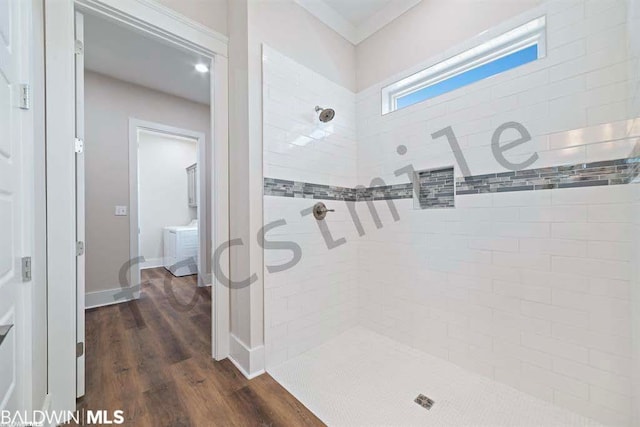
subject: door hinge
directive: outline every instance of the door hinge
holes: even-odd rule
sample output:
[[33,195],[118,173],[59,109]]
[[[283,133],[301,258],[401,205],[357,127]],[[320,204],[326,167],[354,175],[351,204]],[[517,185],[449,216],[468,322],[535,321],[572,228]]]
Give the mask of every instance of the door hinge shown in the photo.
[[81,256],[83,255],[85,250],[84,246],[84,242],[80,241],[79,240],[76,244],[76,256]]
[[83,140],[79,138],[75,138],[75,153],[80,154],[78,153],[83,153],[84,147],[84,142]]
[[32,261],[31,257],[23,257],[22,260],[22,278],[23,282],[27,282],[32,280]]
[[29,84],[19,84],[19,108],[26,110],[29,110],[31,107],[31,89]]
[[84,49],[84,45],[82,41],[80,40],[75,40],[75,54],[79,55],[83,55]]
[[82,342],[78,342],[76,345],[76,357],[78,358],[84,355],[84,343]]

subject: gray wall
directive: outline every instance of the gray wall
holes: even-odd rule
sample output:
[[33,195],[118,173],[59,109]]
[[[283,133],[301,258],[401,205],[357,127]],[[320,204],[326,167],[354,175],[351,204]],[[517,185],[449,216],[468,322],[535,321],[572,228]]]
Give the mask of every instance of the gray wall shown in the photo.
[[[86,140],[85,145],[86,167],[86,279],[86,293],[119,288],[118,273],[121,267],[129,258],[129,217],[114,217],[114,206],[129,204],[129,117],[206,133],[207,150],[211,144],[209,106],[155,91],[92,72],[87,72],[85,83]],[[206,172],[210,183],[210,171]]]
[[356,47],[334,31],[292,0],[269,1],[259,0],[253,2],[250,11],[250,26],[249,31],[255,47],[259,47],[259,43],[264,43],[276,49],[287,56],[338,84],[354,92],[356,88]]
[[225,35],[228,35],[227,16],[228,0],[157,0],[158,2],[171,9],[213,30]]

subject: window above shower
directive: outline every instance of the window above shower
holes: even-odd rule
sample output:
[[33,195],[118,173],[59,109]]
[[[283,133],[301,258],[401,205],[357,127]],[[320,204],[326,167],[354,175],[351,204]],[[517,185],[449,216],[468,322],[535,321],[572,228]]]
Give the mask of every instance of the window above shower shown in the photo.
[[546,17],[542,16],[488,40],[472,48],[457,54],[387,86],[382,89],[382,114],[386,114],[436,97],[539,59],[544,57],[546,52]]

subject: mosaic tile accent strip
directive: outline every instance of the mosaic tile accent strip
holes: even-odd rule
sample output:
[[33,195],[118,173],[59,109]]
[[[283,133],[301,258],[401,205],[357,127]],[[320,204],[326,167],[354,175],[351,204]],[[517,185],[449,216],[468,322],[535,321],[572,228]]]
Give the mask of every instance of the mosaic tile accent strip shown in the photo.
[[455,183],[453,166],[448,168],[427,170],[416,172],[415,190],[417,197],[417,207],[422,209],[441,208],[452,208],[455,206],[454,195],[454,187]]
[[[640,181],[640,157],[571,165],[558,166],[455,178],[455,195],[462,195],[518,191],[530,191],[563,188],[627,184]],[[418,207],[453,207],[454,201],[449,189],[451,185],[445,177],[453,174],[453,168],[422,171],[418,174],[431,173],[423,176],[424,183],[415,191],[412,183],[383,186],[350,188],[270,178],[264,178],[264,195],[315,199],[355,201],[401,199],[414,198],[414,193],[423,195],[425,201],[419,203]]]
[[366,187],[357,188],[357,201],[379,200],[400,199],[413,198],[414,193],[413,186],[410,182],[406,184],[399,184],[386,186]]
[[542,190],[551,189],[626,184],[630,183],[638,173],[638,162],[640,158],[632,158],[571,165],[542,168],[456,178],[456,195],[502,192]]
[[270,178],[264,178],[264,195],[288,197],[331,200],[356,201],[356,195],[357,191],[355,188],[351,188],[310,183]]

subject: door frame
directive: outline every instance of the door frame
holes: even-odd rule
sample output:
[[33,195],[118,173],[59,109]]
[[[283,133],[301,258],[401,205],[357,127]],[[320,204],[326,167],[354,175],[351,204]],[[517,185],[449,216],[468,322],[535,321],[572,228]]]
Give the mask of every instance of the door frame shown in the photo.
[[[212,207],[212,254],[216,247],[229,240],[228,115],[228,38],[157,3],[146,0],[58,0],[44,2],[46,77],[45,83],[47,211],[48,351],[48,379],[51,410],[74,411],[76,404],[76,260],[75,151],[74,147],[75,129],[74,24],[76,7],[81,12],[97,14],[176,46],[196,52],[211,59],[211,120],[212,152],[209,164],[213,166],[211,203]],[[226,256],[221,263],[213,262],[212,317],[212,356],[219,361],[229,355],[229,289],[219,279],[222,271],[228,274],[229,260]]]
[[[77,342],[86,342],[86,337],[85,295],[86,293],[86,259],[84,247],[77,249],[76,264],[76,336]],[[84,245],[86,244],[86,194],[85,155],[83,150],[78,150],[76,156],[76,240]],[[76,113],[75,134],[76,138],[83,141],[85,137],[85,86],[84,55],[75,55],[75,101]],[[83,345],[81,355],[77,356],[76,371],[76,397],[79,398],[85,395],[86,372],[86,353]],[[74,34],[76,40],[84,45],[84,16],[81,12],[75,11]]]
[[[174,136],[196,139],[197,159],[198,201],[197,208],[198,234],[198,286],[205,286],[211,283],[211,279],[208,275],[203,249],[206,248],[208,231],[206,220],[208,212],[207,208],[209,199],[206,190],[206,169],[208,165],[206,157],[206,138],[204,133],[175,127],[154,122],[129,117],[129,184],[130,234],[130,259],[134,259],[140,256],[140,235],[139,231],[140,223],[139,188],[139,152],[138,131],[143,130]],[[138,291],[134,293],[135,299],[139,298],[139,293],[141,264],[133,263],[131,273],[131,286]],[[182,225],[180,224],[167,224],[171,225]]]

